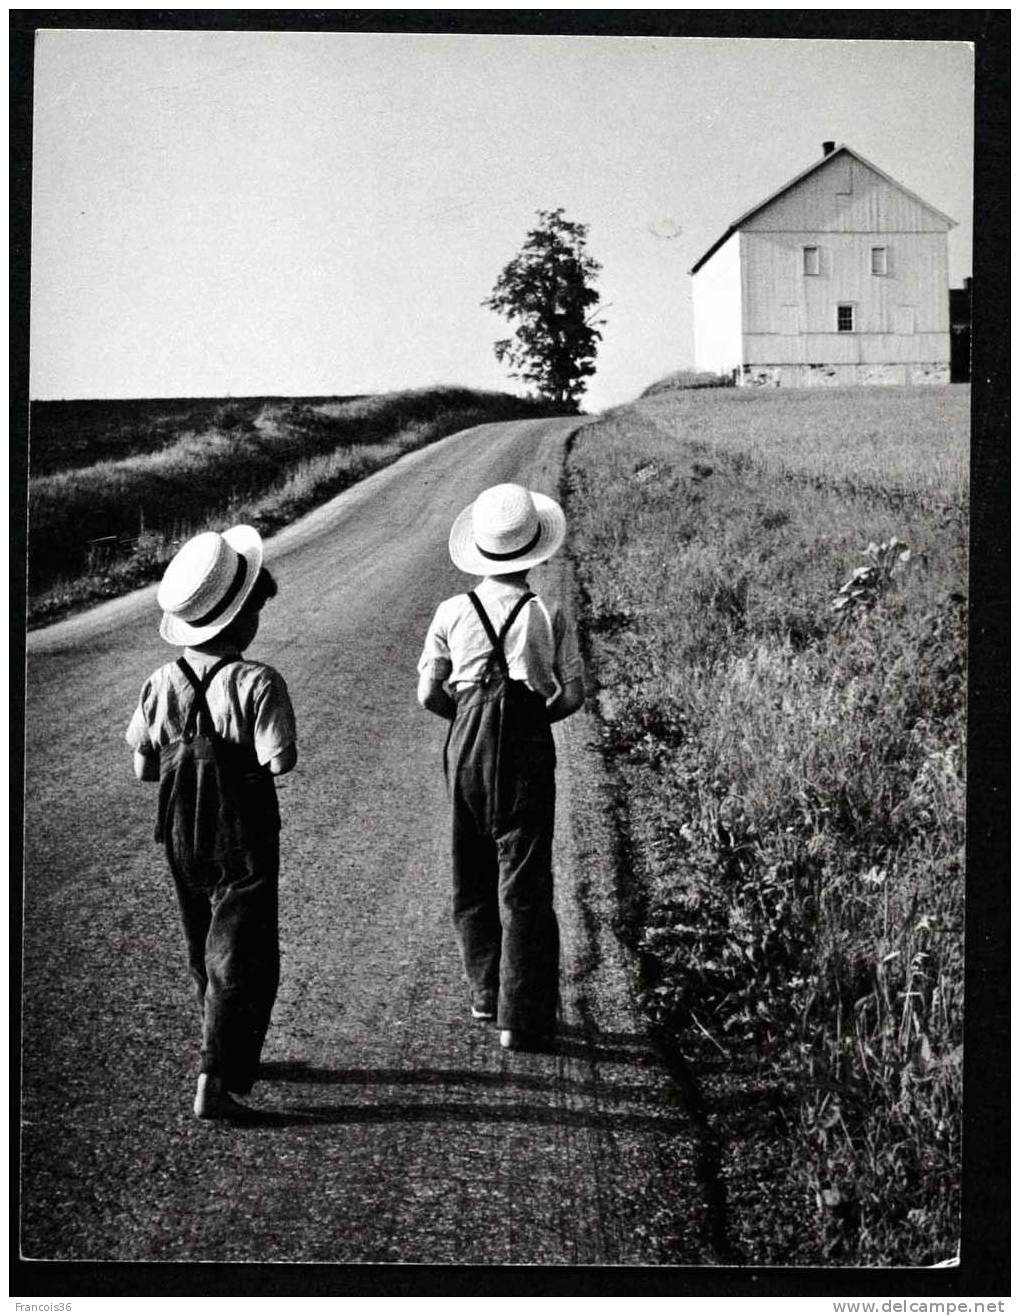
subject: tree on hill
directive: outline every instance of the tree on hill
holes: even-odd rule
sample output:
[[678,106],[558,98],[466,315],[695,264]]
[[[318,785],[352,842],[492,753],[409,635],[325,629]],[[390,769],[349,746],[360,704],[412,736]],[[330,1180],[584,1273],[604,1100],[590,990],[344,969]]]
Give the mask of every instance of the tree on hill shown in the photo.
[[565,220],[562,209],[538,212],[539,224],[529,232],[521,251],[505,266],[484,305],[516,325],[513,336],[495,341],[494,348],[497,361],[509,363],[511,375],[535,387],[539,395],[555,403],[575,408],[585,389],[585,380],[594,373],[601,322],[593,318],[599,297],[591,283],[602,267],[585,251],[588,226]]

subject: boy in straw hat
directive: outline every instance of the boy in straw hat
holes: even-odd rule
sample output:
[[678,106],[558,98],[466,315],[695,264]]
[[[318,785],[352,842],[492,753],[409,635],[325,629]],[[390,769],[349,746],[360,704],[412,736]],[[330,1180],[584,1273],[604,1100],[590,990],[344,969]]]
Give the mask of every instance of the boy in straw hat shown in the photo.
[[258,632],[260,608],[277,593],[276,583],[263,566],[262,540],[251,526],[237,526],[222,533],[206,532],[186,542],[166,568],[156,599],[164,611],[159,634],[184,653],[148,677],[126,734],[138,779],[160,783],[156,840],[162,840],[180,904],[190,970],[202,1015],[202,1052],[194,1109],[199,1118],[237,1120],[251,1113],[237,1098],[253,1087],[279,981],[278,916],[279,816],[274,776],[290,771],[296,763],[295,718],[284,679],[271,667],[242,657]]
[[558,995],[559,934],[553,906],[552,853],[555,800],[555,757],[550,724],[575,712],[584,701],[583,671],[575,635],[557,606],[548,607],[528,588],[527,571],[550,558],[563,543],[566,531],[564,513],[553,499],[513,483],[485,489],[455,520],[449,539],[450,556],[459,570],[484,578],[474,590],[441,602],[430,625],[419,664],[418,699],[423,707],[450,721],[445,760],[453,817],[453,915],[475,1019],[497,1019],[502,1047],[513,1050],[540,1046],[554,1032]]

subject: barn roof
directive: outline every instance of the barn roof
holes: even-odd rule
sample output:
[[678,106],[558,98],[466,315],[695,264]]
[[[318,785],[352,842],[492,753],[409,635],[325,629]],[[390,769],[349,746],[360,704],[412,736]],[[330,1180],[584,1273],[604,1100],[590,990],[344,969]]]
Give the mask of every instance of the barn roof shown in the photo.
[[695,274],[729,238],[753,217],[818,169],[840,154],[849,155],[944,221],[950,227],[956,227],[956,222],[925,201],[850,147],[841,144],[802,171],[775,192],[737,218],[700,258],[690,270],[690,274]]

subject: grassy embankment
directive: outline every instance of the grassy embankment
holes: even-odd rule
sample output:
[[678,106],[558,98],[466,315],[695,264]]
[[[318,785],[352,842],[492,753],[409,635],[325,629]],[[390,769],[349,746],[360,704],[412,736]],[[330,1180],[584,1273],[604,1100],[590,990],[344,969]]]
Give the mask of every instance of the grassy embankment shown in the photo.
[[968,389],[755,392],[738,390],[656,392],[580,431],[568,460],[566,492],[583,593],[583,623],[602,721],[606,757],[622,803],[621,930],[639,953],[643,1002],[652,1024],[680,1041],[720,1143],[730,1239],[749,1261],[760,1264],[934,1264],[956,1254],[960,1163],[963,937]]
[[246,521],[268,534],[405,453],[464,428],[492,421],[547,414],[549,408],[508,395],[453,388],[438,388],[351,399],[269,399],[33,404],[29,493],[29,625],[39,625],[157,578],[181,541],[200,530]]

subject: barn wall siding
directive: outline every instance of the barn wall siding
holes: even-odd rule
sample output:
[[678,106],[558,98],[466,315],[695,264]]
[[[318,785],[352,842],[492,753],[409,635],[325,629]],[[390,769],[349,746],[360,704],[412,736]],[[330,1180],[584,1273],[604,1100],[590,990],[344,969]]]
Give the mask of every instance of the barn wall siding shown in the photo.
[[742,337],[740,235],[735,233],[692,278],[692,298],[695,328],[695,369],[723,374],[740,366],[742,359]]
[[[819,234],[804,230],[793,233],[748,233],[743,235],[742,301],[745,333],[789,333],[794,319],[790,307],[796,308],[794,333],[826,333],[835,330],[836,304],[849,302],[855,305],[855,331],[888,335],[902,330],[904,307],[912,311],[913,333],[949,333],[947,248],[944,234],[891,233]],[[887,248],[889,274],[875,276],[871,271],[871,253],[875,245]],[[803,273],[804,246],[819,247],[819,275],[807,275]]]
[[831,333],[794,336],[763,334],[748,334],[744,340],[744,363],[815,363],[826,362],[856,364],[896,363],[949,360],[949,334],[885,335]]

